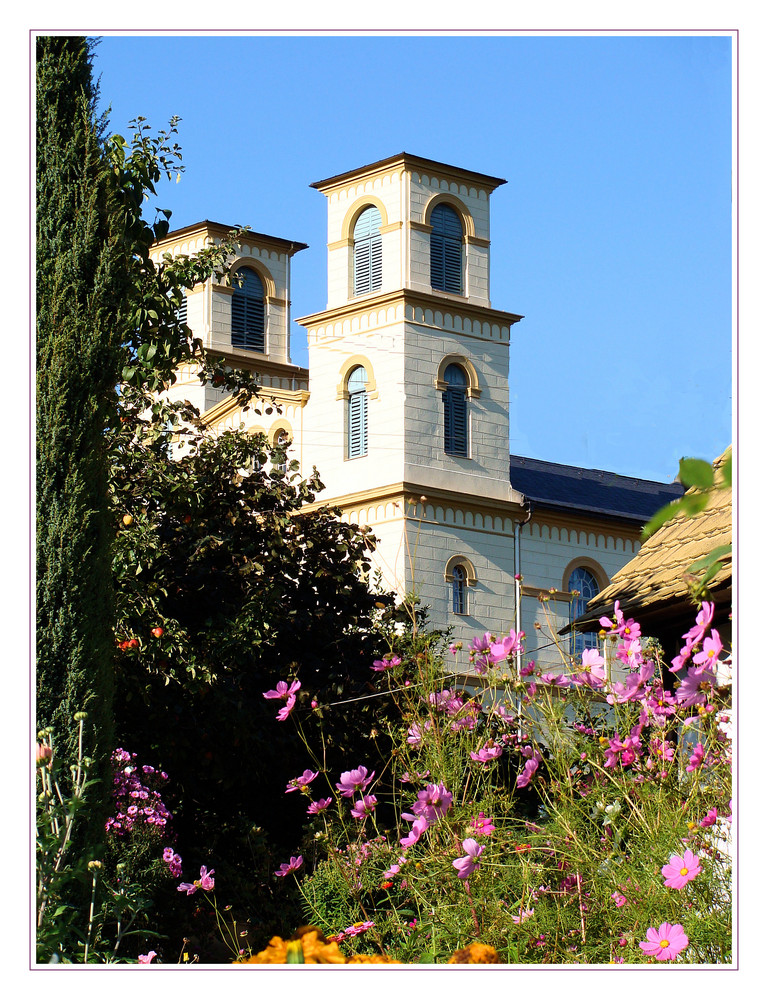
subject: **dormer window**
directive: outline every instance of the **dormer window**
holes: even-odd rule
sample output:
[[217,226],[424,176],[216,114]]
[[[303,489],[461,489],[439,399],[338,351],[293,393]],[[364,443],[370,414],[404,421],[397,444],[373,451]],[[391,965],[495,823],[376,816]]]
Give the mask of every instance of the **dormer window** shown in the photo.
[[379,290],[382,286],[382,243],[380,230],[381,224],[381,214],[376,206],[368,206],[358,217],[353,234],[354,272],[354,295],[360,295]]

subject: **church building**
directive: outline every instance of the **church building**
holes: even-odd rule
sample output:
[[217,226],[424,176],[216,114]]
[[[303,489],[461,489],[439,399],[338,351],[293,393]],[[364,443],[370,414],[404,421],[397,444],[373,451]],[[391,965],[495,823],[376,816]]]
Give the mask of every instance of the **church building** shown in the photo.
[[[308,331],[308,369],[290,363],[290,259],[307,244],[251,232],[244,236],[224,285],[211,280],[187,293],[186,322],[207,350],[233,365],[257,372],[266,398],[274,399],[280,411],[267,418],[241,411],[233,398],[183,371],[170,393],[194,403],[214,430],[241,426],[265,433],[272,444],[284,443],[305,476],[316,466],[326,487],[316,504],[339,506],[346,521],[370,528],[379,541],[374,560],[384,588],[418,596],[435,627],[451,627],[453,639],[467,646],[475,636],[524,629],[528,650],[542,665],[561,661],[551,635],[580,615],[586,604],[638,550],[641,527],[657,509],[683,492],[679,485],[652,482],[509,455],[510,347],[523,316],[493,307],[490,298],[490,198],[502,179],[404,153],[313,183],[327,201],[327,301],[324,307],[296,321]],[[189,254],[224,236],[231,228],[207,221],[171,233],[156,245],[154,253]],[[565,652],[577,653],[591,638],[580,634],[565,640]]]

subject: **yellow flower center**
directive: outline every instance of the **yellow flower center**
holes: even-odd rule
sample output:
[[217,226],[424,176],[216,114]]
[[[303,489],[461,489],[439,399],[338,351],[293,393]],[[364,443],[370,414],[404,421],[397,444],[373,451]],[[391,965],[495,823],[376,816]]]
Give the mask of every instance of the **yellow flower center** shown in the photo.
[[684,867],[680,869],[680,875],[684,876],[688,874],[688,868]]
[[305,958],[301,939],[296,941],[288,941],[286,947],[286,964],[305,964]]
[[668,940],[664,939],[659,942],[660,949],[661,948],[665,948],[669,947],[670,942]]

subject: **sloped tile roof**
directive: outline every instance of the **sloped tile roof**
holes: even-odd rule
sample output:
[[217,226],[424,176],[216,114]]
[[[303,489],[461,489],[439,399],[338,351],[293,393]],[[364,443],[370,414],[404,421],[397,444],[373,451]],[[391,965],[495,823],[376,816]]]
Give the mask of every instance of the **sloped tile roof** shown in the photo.
[[588,514],[619,518],[643,524],[660,508],[683,494],[683,487],[678,483],[663,483],[622,476],[606,471],[587,469],[518,456],[510,455],[510,482],[513,488],[530,500],[538,507],[575,510]]
[[[718,546],[730,544],[732,533],[732,489],[726,487],[714,491],[706,508],[691,518],[681,512],[657,530],[641,547],[635,556],[613,576],[609,585],[588,603],[586,613],[578,620],[581,625],[596,621],[601,615],[613,616],[614,601],[619,600],[623,611],[659,612],[681,605],[691,606],[685,572],[694,561],[705,556]],[[729,555],[707,585],[713,595],[718,591],[729,600],[732,574],[732,561]],[[714,463],[717,471],[722,464],[726,453]]]

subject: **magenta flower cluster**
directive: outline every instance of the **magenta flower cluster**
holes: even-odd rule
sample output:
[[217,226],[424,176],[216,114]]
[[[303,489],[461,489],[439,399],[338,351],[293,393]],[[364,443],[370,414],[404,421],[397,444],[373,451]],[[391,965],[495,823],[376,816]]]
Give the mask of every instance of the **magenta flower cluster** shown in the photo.
[[169,775],[148,765],[140,767],[135,763],[137,755],[118,747],[112,754],[114,815],[109,817],[105,825],[106,833],[117,836],[124,836],[139,828],[159,833],[163,832],[172,818],[160,795],[158,788],[167,782]]

